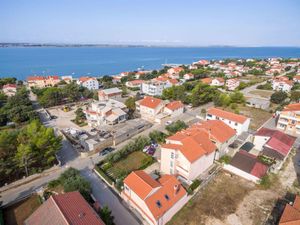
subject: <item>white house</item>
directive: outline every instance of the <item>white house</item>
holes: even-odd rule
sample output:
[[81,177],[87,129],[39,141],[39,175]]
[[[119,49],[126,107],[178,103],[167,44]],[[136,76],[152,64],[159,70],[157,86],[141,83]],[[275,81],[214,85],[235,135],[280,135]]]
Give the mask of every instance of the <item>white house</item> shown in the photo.
[[226,82],[226,87],[229,88],[227,89],[231,91],[236,89],[240,84],[240,81],[238,79],[232,78],[234,79],[227,79]]
[[143,218],[149,225],[164,225],[186,204],[189,199],[187,196],[187,193],[175,176],[165,175],[161,176],[158,180],[153,179],[152,177],[141,170],[137,171],[134,171],[127,176],[124,180],[124,188],[121,194],[122,197],[128,205],[136,210]]
[[161,96],[164,89],[167,88],[172,87],[173,83],[168,79],[161,79],[157,78],[155,79],[151,79],[153,80],[142,83],[141,89],[142,93],[152,96]]
[[87,108],[84,112],[86,116],[89,126],[93,127],[107,124],[108,125],[112,125],[123,122],[127,119],[126,106],[122,103],[113,99],[109,99],[103,101],[95,102],[91,103],[90,107]]
[[2,89],[2,90],[5,95],[11,97],[9,96],[14,96],[16,94],[17,90],[17,85],[15,84],[7,84],[3,86]]
[[99,83],[97,79],[93,77],[80,77],[77,81],[78,84],[89,89],[90,90],[98,90],[99,88]]
[[163,100],[156,98],[148,96],[145,96],[144,99],[141,100],[137,102],[137,108],[141,115],[141,118],[149,121],[154,122],[158,114],[159,114],[163,111],[165,104]]
[[187,80],[191,80],[194,79],[195,75],[194,77],[194,74],[190,73],[185,74],[183,75],[183,79],[187,81]]
[[167,138],[166,143],[161,146],[161,155],[160,168],[162,173],[167,174],[176,175],[190,183],[206,170],[212,166],[215,158],[215,153],[217,148],[215,144],[209,139],[209,133],[204,130],[187,129]]
[[215,78],[213,78],[211,82],[211,86],[224,86],[225,82],[223,78],[219,77]]
[[290,92],[293,86],[293,81],[288,79],[288,77],[283,76],[281,77],[275,77],[272,81],[272,86],[273,90],[279,91]]
[[172,117],[181,115],[184,111],[184,104],[180,101],[174,101],[172,102],[171,102],[165,105],[164,109],[164,113],[168,114]]
[[233,129],[237,132],[237,135],[239,135],[243,132],[247,132],[250,124],[250,118],[248,118],[242,115],[240,115],[226,111],[216,108],[211,108],[207,110],[206,116],[206,120],[220,120],[222,121]]
[[141,89],[141,87],[144,82],[143,80],[131,80],[133,81],[128,81],[126,82],[126,86],[130,88],[136,88]]

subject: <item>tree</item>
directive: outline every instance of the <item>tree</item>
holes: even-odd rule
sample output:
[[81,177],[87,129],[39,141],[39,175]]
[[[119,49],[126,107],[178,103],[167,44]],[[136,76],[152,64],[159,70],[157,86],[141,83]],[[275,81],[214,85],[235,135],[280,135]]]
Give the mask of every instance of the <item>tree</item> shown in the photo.
[[287,93],[286,93],[282,91],[278,91],[276,92],[271,95],[271,99],[269,100],[273,103],[278,104],[285,102],[284,101],[287,97]]
[[115,225],[114,220],[114,216],[112,216],[111,210],[106,206],[105,206],[100,210],[99,215],[100,217],[106,225]]
[[217,106],[229,106],[231,102],[231,100],[230,96],[224,93],[223,93],[219,95],[216,95],[213,100],[216,107]]
[[300,100],[300,91],[292,91],[291,94],[290,98],[292,101],[299,102]]
[[230,95],[231,102],[236,103],[243,103],[245,102],[245,98],[243,94],[244,93],[238,92],[240,91],[236,91],[231,94]]
[[133,97],[130,97],[126,99],[125,104],[128,109],[132,111],[135,111],[136,107],[135,101],[137,100]]
[[18,144],[16,153],[15,158],[18,163],[20,168],[24,168],[27,176],[29,175],[29,170],[34,164],[38,167],[45,167],[53,165],[54,161],[56,160],[55,155],[61,147],[61,137],[56,137],[52,128],[47,128],[38,121],[34,120],[29,124],[22,129],[18,135],[17,140],[17,144]]
[[216,92],[216,88],[214,87],[210,87],[209,85],[201,83],[200,83],[196,85],[196,86],[192,91],[191,98],[191,102],[194,108],[195,107],[208,102],[212,101],[213,98]]
[[187,128],[188,127],[183,121],[179,120],[175,121],[177,122],[174,122],[164,128],[171,134],[173,134],[179,131]]
[[150,132],[149,135],[150,139],[156,142],[157,143],[164,143],[166,136],[166,134],[160,131],[155,130],[155,131]]
[[49,107],[57,105],[62,104],[62,103],[64,96],[62,91],[63,90],[57,87],[49,87],[44,91],[42,96],[39,99],[40,104],[44,106],[45,107]]
[[79,122],[80,121],[86,120],[86,118],[85,113],[84,113],[82,108],[78,108],[75,112],[76,117],[75,120]]

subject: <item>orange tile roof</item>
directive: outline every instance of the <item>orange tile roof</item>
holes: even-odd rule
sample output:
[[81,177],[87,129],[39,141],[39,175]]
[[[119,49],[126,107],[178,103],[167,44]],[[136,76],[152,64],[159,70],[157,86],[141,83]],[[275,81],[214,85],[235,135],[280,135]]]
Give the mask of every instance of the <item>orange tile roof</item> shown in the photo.
[[49,80],[47,79],[59,80],[59,76],[55,75],[53,76],[31,76],[27,77],[27,81],[31,81],[42,80]]
[[[140,171],[135,171],[130,174],[125,178],[124,183],[144,201],[152,215],[157,219],[163,215],[177,202],[187,194],[185,190],[175,176],[169,175],[164,175],[157,181],[155,180],[143,171],[139,170]],[[160,208],[157,204],[158,200],[160,204]],[[151,183],[152,185],[148,184]]]
[[144,99],[143,99],[140,101],[140,105],[143,106],[154,109],[157,107],[159,107],[157,106],[163,102],[161,99],[160,99],[148,96],[145,96]]
[[284,107],[283,111],[300,111],[300,103],[296,103],[294,104],[290,104]]
[[207,110],[207,113],[213,115],[233,121],[240,123],[244,123],[248,118],[242,115],[240,115],[226,111],[216,108],[211,108]]
[[214,139],[219,142],[223,143],[230,139],[231,138],[236,134],[236,131],[229,126],[227,125],[223,122],[219,120],[210,120],[202,122],[193,125],[191,128],[196,129],[203,129],[209,133],[211,137],[211,139]]
[[127,81],[130,83],[134,85],[142,84],[144,81],[142,80],[133,80],[131,81]]
[[162,145],[162,148],[171,149],[176,149],[180,151],[190,162],[193,162],[205,155],[211,153],[216,150],[216,146],[210,141],[209,137],[209,133],[203,130],[197,130],[188,128],[188,129],[178,132],[174,135],[170,137],[167,138],[167,140],[180,142],[182,144],[166,144]]
[[180,101],[175,101],[168,103],[165,107],[173,111],[180,108],[184,107],[183,103]]
[[[159,184],[160,182],[162,186],[153,194],[146,199],[146,203],[153,216],[157,219],[164,215],[171,207],[186,195],[186,191],[185,190],[175,176],[169,175],[163,175],[159,180]],[[159,200],[161,204],[161,207],[159,208],[156,203]],[[167,195],[169,199],[167,201],[166,196]]]
[[293,79],[300,80],[300,75],[297,75],[293,77]]
[[212,82],[212,78],[204,78],[200,80],[202,81],[201,82],[206,84],[210,84]]
[[81,82],[85,82],[89,80],[96,80],[96,78],[90,77],[80,77],[79,80]]
[[161,186],[160,183],[155,180],[150,176],[143,171],[141,170],[137,170],[139,171],[134,171],[127,176],[124,180],[124,183],[134,191],[140,198],[144,200],[149,194],[153,189]]
[[299,225],[300,223],[300,197],[298,196],[296,196],[293,206],[286,204],[285,208],[280,220],[279,225]]

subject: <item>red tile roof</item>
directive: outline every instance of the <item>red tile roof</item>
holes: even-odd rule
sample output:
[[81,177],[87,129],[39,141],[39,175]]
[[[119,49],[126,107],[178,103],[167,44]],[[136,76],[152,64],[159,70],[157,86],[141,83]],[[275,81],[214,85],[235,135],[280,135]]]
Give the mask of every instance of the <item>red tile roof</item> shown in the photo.
[[184,106],[182,102],[180,101],[175,101],[168,103],[165,107],[173,111],[179,109],[179,108],[183,108]]
[[257,131],[255,135],[258,136],[265,136],[270,137],[270,138],[265,145],[268,147],[284,156],[287,156],[293,146],[294,142],[295,142],[296,138],[277,130],[274,130],[266,128],[262,128],[258,131]]
[[212,80],[212,78],[204,78],[200,80],[202,81],[200,82],[207,84],[211,84]]
[[124,183],[134,191],[140,198],[144,200],[154,188],[160,187],[160,183],[159,183],[150,176],[143,171],[141,170],[137,170],[139,171],[134,171],[124,179]]
[[299,225],[300,223],[300,197],[297,195],[293,204],[293,205],[286,204],[286,205],[280,220],[279,223],[279,225]]
[[55,80],[59,80],[59,76],[55,75],[53,76],[31,76],[27,77],[27,81],[44,80],[51,79]]
[[81,77],[80,76],[79,81],[83,83],[84,82],[88,81],[89,80],[96,80],[96,78],[92,77]]
[[227,125],[223,122],[219,120],[209,120],[201,122],[195,124],[191,126],[191,128],[198,129],[203,129],[208,132],[211,136],[210,138],[218,141],[219,142],[224,143],[235,135],[236,135],[236,131],[229,126]]
[[3,86],[3,89],[8,88],[15,88],[18,86],[15,84],[7,84]]
[[290,104],[284,107],[283,111],[300,111],[300,103],[296,103],[294,104]]
[[99,225],[105,225],[96,212],[92,208],[85,200],[80,193],[76,191],[52,196],[33,213],[25,222],[26,225],[49,225],[58,224],[62,225],[67,224],[88,225],[92,224]]
[[211,108],[207,110],[208,115],[209,114],[214,115],[218,117],[224,118],[238,123],[244,123],[248,118],[242,115],[240,115],[226,111],[216,108]]
[[[186,195],[186,191],[181,185],[179,181],[174,176],[170,175],[163,175],[159,180],[155,180],[143,171],[135,171],[130,174],[125,178],[124,183],[143,200],[151,213],[156,219],[160,218],[163,215],[177,202]],[[160,208],[157,204],[158,200],[160,204]]]
[[148,96],[145,96],[144,99],[143,98],[140,102],[140,105],[143,106],[154,109],[160,105],[163,101],[160,99]]
[[202,130],[189,129],[182,131],[178,132],[174,135],[167,138],[167,140],[180,142],[182,144],[166,144],[162,145],[162,148],[170,149],[174,149],[178,150],[185,156],[188,161],[193,162],[197,160],[203,156],[211,153],[215,151],[217,147],[211,142],[209,138],[209,134],[206,131]]

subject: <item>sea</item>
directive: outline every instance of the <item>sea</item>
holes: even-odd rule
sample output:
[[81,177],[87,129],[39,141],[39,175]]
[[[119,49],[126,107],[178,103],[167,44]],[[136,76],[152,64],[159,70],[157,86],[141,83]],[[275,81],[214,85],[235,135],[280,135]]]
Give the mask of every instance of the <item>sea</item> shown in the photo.
[[158,69],[162,68],[162,64],[188,64],[201,59],[206,59],[245,58],[268,58],[272,57],[295,58],[300,58],[300,48],[296,47],[9,47],[7,48],[0,48],[0,77],[15,77],[20,80],[25,80],[27,76],[34,75],[72,75],[73,77],[113,75],[127,71],[134,71],[138,69]]

